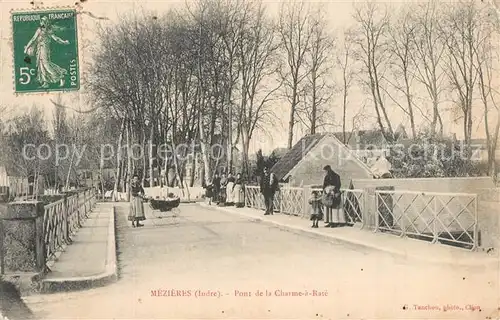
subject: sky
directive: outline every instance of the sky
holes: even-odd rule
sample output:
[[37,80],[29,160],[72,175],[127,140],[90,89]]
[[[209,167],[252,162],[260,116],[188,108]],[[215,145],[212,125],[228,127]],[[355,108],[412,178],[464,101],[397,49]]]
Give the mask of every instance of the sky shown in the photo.
[[[51,121],[54,105],[49,101],[57,99],[57,94],[22,94],[16,95],[14,91],[12,45],[12,28],[10,20],[10,10],[27,9],[33,8],[29,0],[18,1],[8,0],[0,0],[0,36],[1,42],[0,49],[0,80],[1,100],[3,104],[12,106],[10,115],[25,112],[35,103],[43,107],[46,119]],[[90,12],[96,16],[109,18],[98,23],[111,24],[117,21],[120,15],[128,12],[139,11],[143,9],[156,11],[160,13],[174,7],[181,7],[185,5],[184,1],[164,1],[131,0],[127,1],[111,0],[87,0],[83,5],[83,9]],[[267,133],[257,132],[254,137],[251,147],[251,153],[261,148],[265,154],[278,147],[286,147],[287,140],[289,108],[286,104],[282,103],[272,107],[278,115],[276,122],[269,126]],[[324,2],[314,1],[321,6],[329,20],[331,32],[353,24],[352,16],[353,2],[347,1],[330,1]],[[91,42],[94,37],[96,20],[86,15],[79,15],[78,30],[80,41],[83,37]],[[85,105],[84,92],[84,83],[82,89],[76,93],[63,93],[61,97],[64,103],[75,105],[82,110],[89,110],[92,106]],[[46,0],[42,3],[38,1],[36,5],[43,8],[58,7],[75,7],[75,2],[67,0]],[[351,93],[350,103],[354,106],[361,106],[366,99],[365,95],[359,90],[354,89]],[[455,132],[459,138],[461,134],[460,126],[452,123],[450,115],[445,115],[446,132],[450,133]],[[403,117],[397,109],[393,108],[390,113],[394,128],[398,125]],[[270,14],[277,15],[280,1],[263,1],[268,5]],[[88,62],[91,57],[91,53],[80,48],[80,59]],[[339,101],[331,101],[329,107],[338,115]],[[484,136],[482,126],[478,126],[478,130],[473,135],[479,138]],[[405,5],[404,1],[391,2],[385,1],[389,5],[398,6]],[[373,127],[375,121],[367,120],[364,125],[364,129]],[[303,134],[298,127],[294,141],[298,141]],[[370,115],[372,107],[368,104],[366,109]]]

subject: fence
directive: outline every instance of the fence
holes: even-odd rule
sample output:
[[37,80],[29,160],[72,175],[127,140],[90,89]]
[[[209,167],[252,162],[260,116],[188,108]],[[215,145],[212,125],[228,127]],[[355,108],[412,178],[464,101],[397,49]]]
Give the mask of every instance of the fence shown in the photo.
[[[310,204],[308,204],[308,200],[312,191],[321,191],[321,189],[292,187],[281,187],[274,199],[274,210],[281,213],[303,217],[308,217]],[[365,220],[363,215],[365,204],[364,190],[352,189],[341,189],[342,207],[346,215],[347,222],[352,224],[359,223],[362,229],[365,224]],[[260,194],[260,190],[258,186],[245,186],[245,206],[263,210],[265,207],[263,198]]]
[[[342,208],[348,223],[353,224],[359,223],[361,228],[368,228],[376,232],[383,232],[400,236],[460,247],[473,250],[477,248],[479,243],[478,204],[478,198],[477,194],[403,191],[394,191],[393,188],[387,188],[393,190],[375,190],[375,197],[368,198],[364,190],[356,189],[341,189],[342,197]],[[274,211],[302,217],[308,217],[309,209],[308,199],[312,190],[320,191],[322,189],[290,187],[281,187],[274,200]],[[264,202],[257,186],[245,186],[245,206],[264,210]],[[368,209],[369,201],[376,206],[372,214]]]
[[57,252],[61,250],[64,245],[70,244],[75,233],[81,226],[83,221],[85,220],[95,204],[96,200],[95,192],[91,189],[72,194],[68,194],[68,196],[55,202],[49,204],[44,207],[44,214],[43,223],[46,258],[44,259],[48,262],[54,259]]
[[377,190],[375,194],[377,212],[375,226],[375,231],[387,232],[403,237],[407,237],[439,243],[457,246],[473,250],[477,248],[479,235],[478,228],[478,215],[477,211],[478,201],[476,194],[456,193],[445,193]]

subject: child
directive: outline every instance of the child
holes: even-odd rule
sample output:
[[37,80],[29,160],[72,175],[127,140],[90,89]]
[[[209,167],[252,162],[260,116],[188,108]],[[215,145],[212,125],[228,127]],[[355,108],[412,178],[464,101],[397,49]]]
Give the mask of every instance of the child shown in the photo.
[[311,217],[310,219],[313,223],[312,228],[318,228],[318,221],[323,219],[322,205],[321,198],[318,191],[313,191],[311,194],[311,198],[309,199],[309,203],[311,206]]

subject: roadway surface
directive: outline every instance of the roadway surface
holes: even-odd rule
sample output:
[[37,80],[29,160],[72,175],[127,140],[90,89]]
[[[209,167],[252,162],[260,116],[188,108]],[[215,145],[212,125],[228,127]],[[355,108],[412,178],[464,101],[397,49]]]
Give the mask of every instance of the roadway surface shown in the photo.
[[[205,319],[209,318],[256,319],[307,319],[414,318],[485,319],[494,307],[499,305],[498,270],[471,270],[418,263],[395,258],[390,255],[356,247],[350,247],[308,235],[290,232],[236,215],[194,205],[181,205],[179,214],[175,218],[170,214],[147,211],[147,219],[143,228],[132,228],[126,218],[128,210],[125,204],[117,204],[117,244],[120,278],[117,283],[106,287],[71,293],[45,295],[28,300],[28,305],[38,317],[46,319]],[[440,307],[438,311],[428,310]]]

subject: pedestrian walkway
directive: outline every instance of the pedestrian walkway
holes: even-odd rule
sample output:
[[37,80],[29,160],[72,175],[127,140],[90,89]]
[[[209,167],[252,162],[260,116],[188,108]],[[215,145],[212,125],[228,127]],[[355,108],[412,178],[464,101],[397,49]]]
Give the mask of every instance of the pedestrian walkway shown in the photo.
[[380,251],[399,256],[404,258],[415,259],[431,263],[458,265],[470,267],[487,268],[500,268],[500,262],[498,253],[492,254],[488,254],[484,252],[471,252],[464,249],[438,244],[434,244],[418,240],[403,238],[392,235],[377,233],[367,230],[361,230],[356,227],[326,228],[321,225],[319,229],[311,228],[311,224],[309,221],[299,217],[277,213],[273,215],[264,215],[264,211],[250,208],[220,207],[203,203],[202,206],[209,207],[230,213],[243,215],[249,218],[255,219],[291,230],[327,237],[333,240],[351,245],[355,245]]
[[97,203],[95,207],[76,234],[71,244],[67,246],[53,265],[49,265],[51,272],[48,273],[42,282],[42,292],[49,292],[80,289],[96,286],[116,279],[115,211],[114,206],[120,204],[108,202]]

